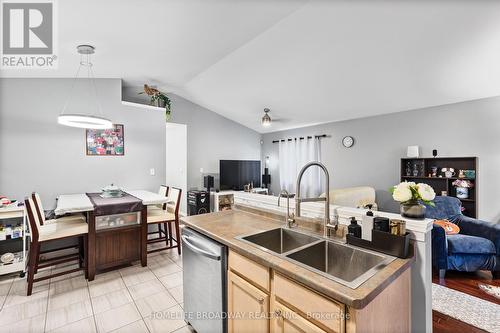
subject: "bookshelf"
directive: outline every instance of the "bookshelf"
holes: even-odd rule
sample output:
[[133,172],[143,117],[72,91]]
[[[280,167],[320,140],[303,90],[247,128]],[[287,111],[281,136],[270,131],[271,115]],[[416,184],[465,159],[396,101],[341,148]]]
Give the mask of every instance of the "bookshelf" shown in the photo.
[[[475,186],[469,189],[469,195],[467,199],[460,199],[464,208],[463,214],[477,219],[477,210],[478,204],[477,195],[478,191],[477,186],[478,173],[476,157],[431,157],[429,158],[402,158],[400,170],[401,181],[412,181],[418,183],[425,183],[433,187],[437,195],[441,195],[443,191],[447,191],[447,195],[456,197],[456,188],[451,184],[458,179],[459,170],[475,170],[475,178],[469,178],[465,177],[459,179],[465,179],[471,181]],[[441,171],[442,168],[452,168],[456,171],[454,176],[447,179]],[[437,167],[437,177],[431,176],[433,166]]]

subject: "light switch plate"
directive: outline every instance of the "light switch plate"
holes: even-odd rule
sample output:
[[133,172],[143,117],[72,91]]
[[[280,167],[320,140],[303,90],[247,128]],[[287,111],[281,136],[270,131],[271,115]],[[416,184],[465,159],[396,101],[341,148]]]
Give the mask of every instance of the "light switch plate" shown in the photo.
[[150,174],[151,176],[155,176],[155,169],[153,168],[150,169]]

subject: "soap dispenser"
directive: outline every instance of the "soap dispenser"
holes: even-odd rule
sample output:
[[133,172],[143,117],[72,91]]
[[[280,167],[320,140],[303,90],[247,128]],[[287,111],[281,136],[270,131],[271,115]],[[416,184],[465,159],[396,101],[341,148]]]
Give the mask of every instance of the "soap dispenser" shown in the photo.
[[368,209],[369,209],[366,214],[362,218],[362,239],[370,241],[372,240],[372,235],[374,216],[373,212],[371,209],[372,205],[368,205]]
[[357,224],[357,221],[355,217],[351,217],[351,222],[349,226],[348,227],[348,234],[358,238],[361,238],[362,230],[361,226]]

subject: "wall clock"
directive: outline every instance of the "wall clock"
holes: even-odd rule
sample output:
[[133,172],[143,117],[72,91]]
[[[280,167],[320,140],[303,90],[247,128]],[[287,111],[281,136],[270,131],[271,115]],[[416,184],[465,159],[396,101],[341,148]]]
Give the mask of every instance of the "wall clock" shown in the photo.
[[345,136],[342,140],[342,142],[343,146],[347,148],[351,148],[354,144],[354,138],[351,136]]

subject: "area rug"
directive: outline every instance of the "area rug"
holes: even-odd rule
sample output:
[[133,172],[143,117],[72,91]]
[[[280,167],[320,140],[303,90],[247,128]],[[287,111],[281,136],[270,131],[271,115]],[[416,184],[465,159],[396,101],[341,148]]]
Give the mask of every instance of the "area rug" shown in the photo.
[[432,288],[432,306],[434,310],[471,325],[489,332],[500,333],[500,305],[495,304],[467,294],[433,283]]

